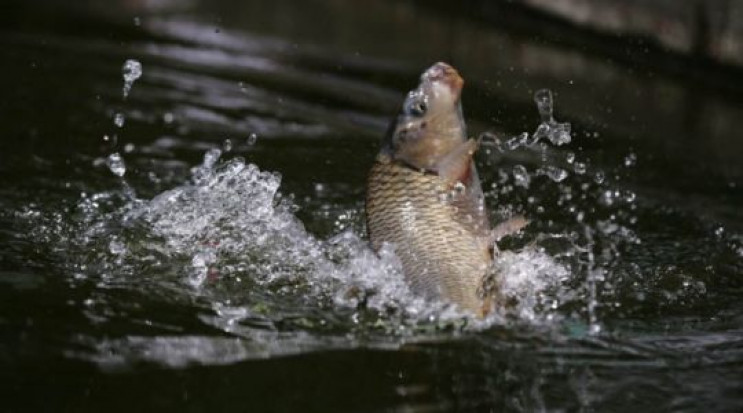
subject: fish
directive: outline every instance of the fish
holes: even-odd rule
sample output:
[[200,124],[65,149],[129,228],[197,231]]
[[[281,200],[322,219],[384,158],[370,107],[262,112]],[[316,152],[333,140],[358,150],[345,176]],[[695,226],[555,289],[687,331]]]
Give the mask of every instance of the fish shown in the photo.
[[494,304],[494,257],[497,252],[496,239],[522,229],[528,222],[522,217],[515,217],[492,230],[482,189],[473,157],[479,146],[479,140],[467,137],[461,102],[464,80],[452,66],[440,61],[421,73],[419,85],[407,94],[401,110],[391,123],[368,175],[366,199],[366,221],[371,247],[378,252],[385,244],[390,244],[401,263],[405,279],[414,292],[428,298],[452,303],[461,310],[482,317],[491,312]]

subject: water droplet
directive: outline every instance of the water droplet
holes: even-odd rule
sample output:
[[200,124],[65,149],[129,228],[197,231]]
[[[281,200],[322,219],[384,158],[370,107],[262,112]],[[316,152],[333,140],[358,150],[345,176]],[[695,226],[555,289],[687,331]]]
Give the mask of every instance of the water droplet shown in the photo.
[[135,26],[139,26],[141,25],[141,21],[139,17],[134,17],[133,20],[133,22]]
[[174,116],[171,112],[167,112],[163,114],[163,122],[167,124],[171,124],[174,120]]
[[611,206],[614,202],[614,193],[610,190],[605,190],[601,195],[599,199],[599,202],[603,205],[607,206]]
[[539,113],[543,123],[549,123],[553,120],[552,115],[553,105],[552,92],[548,89],[542,89],[537,91],[534,95],[534,101],[536,102]]
[[585,163],[579,162],[575,162],[574,167],[574,172],[577,174],[581,175],[585,173],[587,169],[587,167]]
[[120,177],[123,177],[126,172],[126,167],[124,161],[118,153],[113,153],[108,156],[106,163],[109,168],[111,172]]
[[134,82],[141,77],[142,73],[142,66],[140,62],[136,60],[132,59],[127,59],[122,68],[122,73],[124,81],[123,96],[125,99],[128,95]]
[[540,169],[540,173],[545,175],[555,182],[560,182],[564,180],[568,177],[568,172],[563,169],[550,165],[548,165]]
[[252,146],[256,144],[258,138],[257,134],[253,133],[251,133],[248,137],[246,141],[247,145]]
[[631,203],[635,201],[636,197],[636,194],[632,191],[626,191],[624,195],[624,198],[627,203]]
[[131,143],[128,143],[124,145],[124,152],[126,153],[130,153],[134,151],[135,147],[135,145]]
[[124,125],[125,121],[125,117],[123,113],[117,112],[114,117],[114,123],[117,127],[122,128]]
[[230,139],[225,139],[223,143],[223,150],[226,154],[227,153],[231,151],[233,147],[232,142]]
[[722,238],[725,232],[725,228],[722,226],[718,226],[714,231],[715,236],[719,239],[720,238]]
[[203,166],[210,169],[214,166],[222,154],[221,149],[213,148],[205,153],[203,162]]
[[520,165],[515,165],[512,172],[517,186],[521,186],[528,189],[530,182],[530,177],[528,172],[524,166]]
[[570,134],[571,130],[571,126],[570,123],[554,123],[551,127],[549,133],[549,139],[553,144],[558,146],[570,143],[572,139]]
[[512,151],[516,149],[520,146],[521,142],[521,141],[520,137],[513,137],[509,139],[508,139],[505,144],[507,149]]
[[566,161],[570,164],[572,164],[575,160],[575,154],[572,152],[567,152],[566,157]]
[[637,158],[636,154],[632,153],[630,153],[625,157],[624,162],[625,167],[631,167],[635,165],[637,160]]
[[603,171],[597,171],[594,176],[594,181],[599,184],[603,183],[605,179],[605,175]]

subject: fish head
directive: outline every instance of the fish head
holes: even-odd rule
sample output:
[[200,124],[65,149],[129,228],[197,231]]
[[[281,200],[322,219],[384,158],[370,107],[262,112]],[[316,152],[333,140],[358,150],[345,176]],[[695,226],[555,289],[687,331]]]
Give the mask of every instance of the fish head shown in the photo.
[[402,109],[392,124],[388,132],[383,153],[395,160],[405,163],[417,169],[432,170],[442,158],[466,139],[465,125],[462,113],[460,98],[464,81],[453,67],[443,62],[439,62],[430,67],[421,75],[419,86],[409,92],[403,104]]

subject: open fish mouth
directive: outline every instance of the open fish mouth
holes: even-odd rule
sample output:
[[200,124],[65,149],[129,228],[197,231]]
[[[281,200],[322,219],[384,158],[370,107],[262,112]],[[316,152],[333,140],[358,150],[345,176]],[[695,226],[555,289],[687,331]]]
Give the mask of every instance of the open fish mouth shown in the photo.
[[463,79],[455,68],[448,64],[443,62],[438,62],[426,70],[421,76],[421,83],[431,82],[432,83],[440,83],[449,87],[451,93],[457,94],[461,93],[464,83]]

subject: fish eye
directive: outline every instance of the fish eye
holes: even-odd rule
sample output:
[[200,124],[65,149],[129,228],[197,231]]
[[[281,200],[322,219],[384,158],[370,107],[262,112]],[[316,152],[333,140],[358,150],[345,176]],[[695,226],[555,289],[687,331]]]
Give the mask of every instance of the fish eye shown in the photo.
[[406,105],[405,112],[410,115],[418,117],[422,116],[426,113],[427,107],[427,103],[423,97],[418,97],[413,99],[410,99]]

